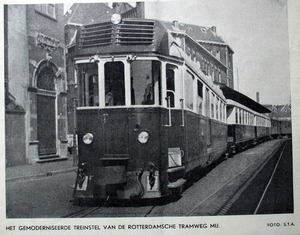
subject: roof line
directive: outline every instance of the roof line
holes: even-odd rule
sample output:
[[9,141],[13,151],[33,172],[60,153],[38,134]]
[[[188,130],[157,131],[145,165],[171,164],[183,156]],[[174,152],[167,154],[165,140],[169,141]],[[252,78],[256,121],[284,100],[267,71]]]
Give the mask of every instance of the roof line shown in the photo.
[[228,43],[225,42],[223,43],[211,41],[201,40],[197,40],[197,42],[202,43],[214,44],[219,45],[228,46],[226,47],[230,48],[231,51],[234,52],[230,46],[229,47]]
[[75,6],[74,12],[71,13],[71,16],[68,21],[68,25],[70,23],[78,8],[79,4],[80,3],[73,3],[78,5]]
[[220,87],[223,92],[223,93],[226,98],[226,99],[230,99],[239,103],[257,112],[262,113],[269,113],[272,111],[270,110],[264,106],[253,100],[247,96],[227,86],[220,86]]

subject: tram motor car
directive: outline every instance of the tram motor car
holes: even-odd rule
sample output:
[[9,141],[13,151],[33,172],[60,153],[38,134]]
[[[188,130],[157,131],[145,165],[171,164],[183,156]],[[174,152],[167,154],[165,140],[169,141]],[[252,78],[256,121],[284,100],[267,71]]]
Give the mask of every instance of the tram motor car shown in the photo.
[[[105,199],[109,198],[126,199],[159,198],[181,193],[185,186],[187,180],[196,170],[200,170],[211,164],[225,154],[227,149],[226,100],[218,86],[214,86],[211,80],[206,76],[186,53],[179,41],[183,43],[185,35],[172,32],[172,24],[155,20],[139,19],[121,19],[123,20],[82,26],[77,34],[75,59],[79,101],[76,113],[78,144],[78,170],[74,192],[74,197],[80,199]],[[190,43],[197,51],[198,43],[190,38]]]

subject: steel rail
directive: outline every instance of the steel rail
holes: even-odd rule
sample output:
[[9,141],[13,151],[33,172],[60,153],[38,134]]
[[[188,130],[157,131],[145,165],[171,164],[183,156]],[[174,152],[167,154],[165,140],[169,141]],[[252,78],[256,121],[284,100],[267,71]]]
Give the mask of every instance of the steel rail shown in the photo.
[[281,152],[280,156],[277,161],[272,173],[272,174],[269,179],[268,184],[266,186],[264,191],[256,208],[253,214],[257,214],[257,212],[261,204],[268,189],[270,184],[271,184],[272,181],[275,173],[277,169],[279,163],[282,157],[284,151],[287,144],[287,141],[286,141],[284,146]]

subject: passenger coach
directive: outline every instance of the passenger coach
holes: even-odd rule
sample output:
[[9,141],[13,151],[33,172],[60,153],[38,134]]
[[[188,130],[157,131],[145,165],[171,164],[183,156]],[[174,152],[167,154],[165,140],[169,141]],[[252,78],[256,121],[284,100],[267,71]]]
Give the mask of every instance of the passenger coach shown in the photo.
[[232,155],[267,140],[271,137],[272,133],[271,128],[271,119],[267,114],[271,112],[270,110],[251,99],[243,94],[228,87],[222,86],[221,88],[226,98],[227,102],[227,115],[228,133],[227,137],[228,145],[228,153]]

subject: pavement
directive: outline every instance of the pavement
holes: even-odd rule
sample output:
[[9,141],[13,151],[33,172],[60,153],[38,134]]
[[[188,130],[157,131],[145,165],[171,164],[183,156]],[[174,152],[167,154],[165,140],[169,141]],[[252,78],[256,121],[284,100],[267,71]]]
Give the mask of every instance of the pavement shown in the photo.
[[50,162],[42,163],[37,163],[33,165],[32,164],[16,166],[6,167],[6,181],[11,181],[23,179],[27,179],[40,177],[51,176],[56,174],[60,174],[73,171],[76,172],[77,168],[77,164],[74,163],[72,154],[71,156],[70,154],[67,159],[63,161]]

